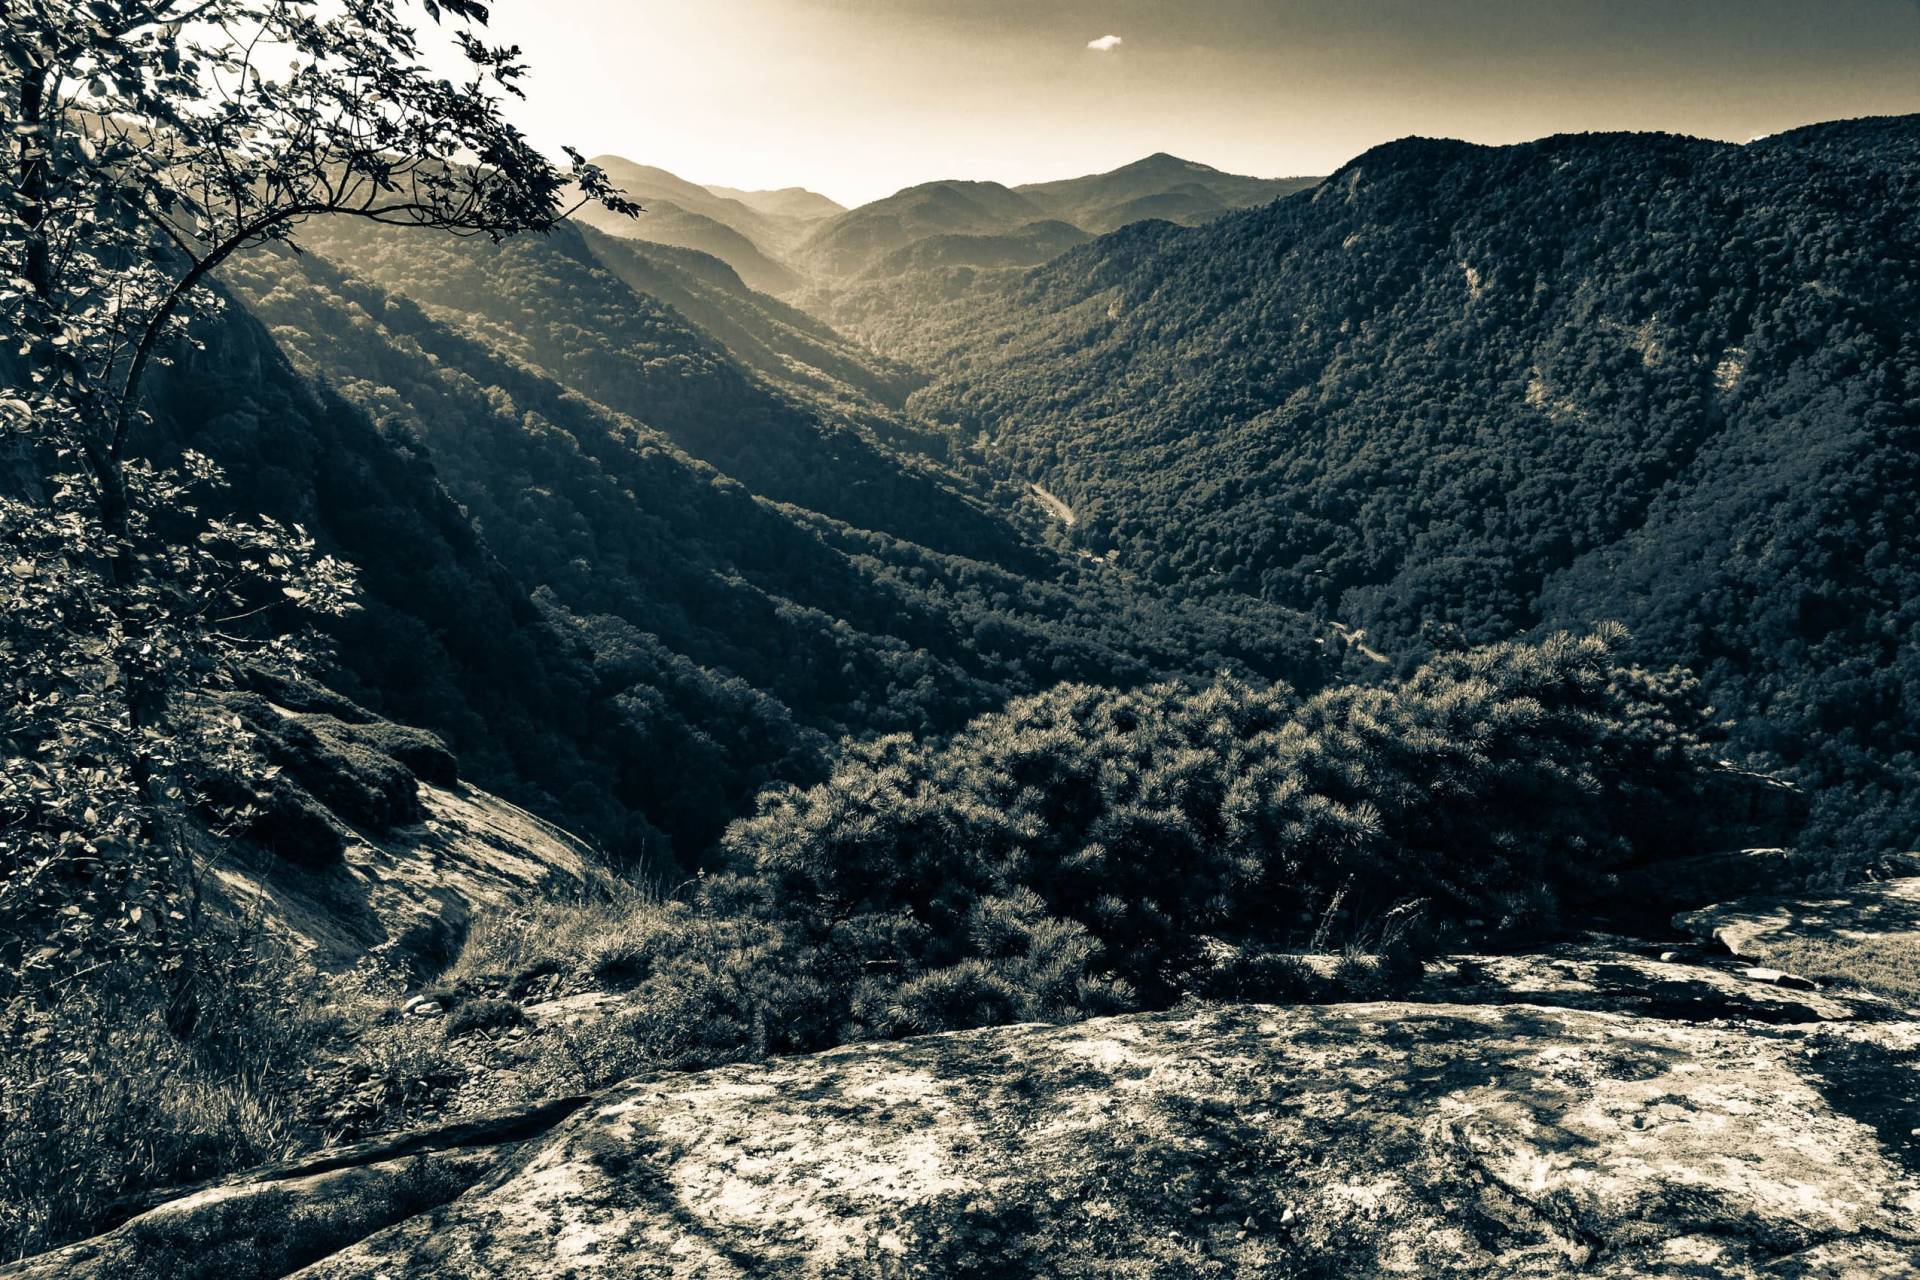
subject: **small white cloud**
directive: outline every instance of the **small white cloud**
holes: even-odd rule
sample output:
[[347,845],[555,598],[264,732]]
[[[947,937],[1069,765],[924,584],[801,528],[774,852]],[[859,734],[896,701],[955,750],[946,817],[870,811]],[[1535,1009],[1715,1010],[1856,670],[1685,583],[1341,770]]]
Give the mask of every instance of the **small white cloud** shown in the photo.
[[1124,41],[1117,35],[1109,34],[1090,41],[1086,48],[1103,53],[1112,51],[1121,45]]

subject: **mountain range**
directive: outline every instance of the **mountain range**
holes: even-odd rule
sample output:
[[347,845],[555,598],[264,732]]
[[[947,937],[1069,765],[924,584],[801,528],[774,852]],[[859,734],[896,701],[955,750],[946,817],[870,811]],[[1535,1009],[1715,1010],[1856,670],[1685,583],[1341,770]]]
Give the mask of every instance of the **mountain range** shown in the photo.
[[[833,277],[776,299],[717,254],[585,226],[494,246],[324,219],[306,229],[302,257],[256,254],[225,273],[244,311],[223,343],[175,372],[174,429],[237,474],[236,502],[307,521],[362,567],[374,606],[339,635],[346,692],[377,711],[442,732],[482,782],[632,856],[697,860],[765,782],[817,780],[838,735],[938,731],[1062,678],[1124,685],[1226,669],[1309,688],[1400,671],[1448,647],[1620,618],[1637,631],[1639,660],[1699,670],[1746,761],[1786,768],[1820,789],[1815,836],[1865,846],[1898,841],[1913,819],[1911,708],[1920,697],[1915,468],[1915,121],[1825,125],[1742,147],[1665,136],[1592,134],[1497,149],[1418,139],[1383,146],[1293,194],[1165,157],[1063,184],[933,183],[842,213],[807,193],[711,190],[635,165],[615,173],[646,200],[761,238],[783,261]],[[1094,235],[1112,212],[1198,184],[1227,210],[1189,226],[1154,218]],[[285,457],[327,458],[311,479]]]
[[667,172],[608,154],[593,161],[646,208],[639,218],[628,221],[591,208],[578,215],[597,229],[650,242],[704,251],[727,262],[753,289],[785,295],[807,287],[837,288],[868,274],[887,276],[951,265],[991,267],[1034,265],[1078,241],[1140,220],[1157,219],[1192,225],[1306,188],[1314,178],[1262,179],[1230,174],[1160,152],[1110,172],[1012,188],[996,182],[947,180],[920,184],[850,210],[802,187],[764,193],[696,185]]
[[1412,138],[1365,153],[1309,192],[1191,229],[1143,222],[1076,248],[1029,272],[990,274],[867,312],[858,331],[879,350],[931,375],[908,412],[948,428],[986,473],[1046,487],[1077,513],[1069,540],[1130,572],[1199,597],[1245,594],[1338,619],[1407,661],[1438,648],[1616,617],[1637,631],[1646,657],[1699,670],[1741,745],[1804,770],[1823,798],[1816,823],[1864,843],[1914,828],[1912,708],[1920,703],[1920,636],[1912,603],[1920,554],[1920,353],[1909,318],[1920,300],[1920,127],[1905,118],[1820,125],[1741,146],[1661,135],[1579,135],[1502,148]]

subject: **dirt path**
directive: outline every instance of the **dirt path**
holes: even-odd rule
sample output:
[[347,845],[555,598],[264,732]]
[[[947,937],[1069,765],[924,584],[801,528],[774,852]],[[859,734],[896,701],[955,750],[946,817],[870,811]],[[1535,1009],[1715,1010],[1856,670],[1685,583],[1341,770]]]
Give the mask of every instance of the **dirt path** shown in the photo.
[[1050,515],[1059,520],[1070,529],[1077,523],[1077,515],[1069,505],[1043,486],[1033,482],[1030,487],[1032,493]]

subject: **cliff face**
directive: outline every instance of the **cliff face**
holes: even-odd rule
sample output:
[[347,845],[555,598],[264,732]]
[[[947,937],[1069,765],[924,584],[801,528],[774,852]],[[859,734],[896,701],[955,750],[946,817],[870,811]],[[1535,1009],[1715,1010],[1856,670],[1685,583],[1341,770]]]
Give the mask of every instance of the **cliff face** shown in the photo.
[[225,696],[219,713],[246,727],[270,777],[224,798],[247,805],[240,838],[207,842],[205,890],[214,901],[290,941],[324,969],[347,969],[377,947],[431,971],[455,956],[475,910],[585,885],[593,857],[578,839],[500,797],[462,781],[455,758],[434,735],[391,723],[315,686],[271,688],[274,700],[250,692]]

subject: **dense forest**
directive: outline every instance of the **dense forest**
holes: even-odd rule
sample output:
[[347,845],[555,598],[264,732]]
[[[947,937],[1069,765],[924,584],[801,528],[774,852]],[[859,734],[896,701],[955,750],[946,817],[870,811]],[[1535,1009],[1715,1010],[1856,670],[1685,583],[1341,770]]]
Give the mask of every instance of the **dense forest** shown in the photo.
[[955,458],[985,476],[1043,483],[1077,513],[1070,542],[1193,600],[1250,594],[1361,628],[1403,664],[1439,649],[1611,617],[1629,623],[1647,654],[1697,668],[1719,710],[1739,723],[1733,748],[1794,768],[1821,792],[1816,838],[1852,847],[1911,843],[1915,830],[1913,710],[1920,701],[1920,636],[1915,622],[1920,351],[1910,319],[1920,301],[1920,120],[1905,118],[1816,126],[1741,147],[1661,135],[1585,135],[1504,148],[1411,139],[1369,151],[1312,191],[1194,229],[1138,223],[1028,271],[951,273],[942,288],[875,290],[841,314],[882,351],[934,374],[909,409],[950,431]]
[[[423,497],[444,485],[464,526],[455,537],[529,635],[530,694],[458,690],[417,645],[346,643],[347,692],[374,707],[448,734],[481,778],[542,805],[623,853],[700,857],[764,783],[820,780],[842,735],[948,732],[971,716],[1064,678],[1119,685],[1227,670],[1315,689],[1332,677],[1371,679],[1462,645],[1622,619],[1641,659],[1696,669],[1747,762],[1795,769],[1820,793],[1814,839],[1856,853],[1910,842],[1913,680],[1913,339],[1900,319],[1915,299],[1910,120],[1823,126],[1742,148],[1659,136],[1586,136],[1500,149],[1414,140],[1371,151],[1313,190],[1191,229],[1149,220],[1089,242],[1065,223],[1034,222],[1013,236],[938,235],[913,242],[827,308],[874,345],[862,346],[702,253],[576,227],[495,245],[322,219],[305,229],[306,254],[263,252],[227,265],[225,279],[335,416],[358,410],[377,449],[398,449]],[[409,587],[349,627],[418,626],[442,647],[463,586]],[[268,449],[240,470],[241,490],[330,525]],[[1127,170],[1053,190],[994,190],[994,199],[1085,214]],[[230,468],[260,447],[228,414],[204,437]],[[375,582],[412,582],[378,547],[341,545]],[[230,385],[230,354],[189,361],[186,375]],[[1073,522],[1049,524],[1027,484],[1041,483]],[[971,188],[936,183],[901,206],[914,208]],[[529,723],[502,719],[496,704],[524,696]]]
[[[300,257],[271,253],[226,274],[299,367],[419,452],[559,644],[590,676],[583,706],[620,705],[621,731],[594,713],[591,755],[624,761],[527,792],[627,850],[707,847],[762,783],[819,778],[840,734],[942,731],[1054,678],[1121,684],[1229,668],[1308,686],[1410,668],[1428,653],[1619,618],[1633,628],[1637,655],[1700,672],[1719,714],[1737,724],[1730,750],[1759,765],[1798,768],[1821,796],[1814,838],[1858,852],[1909,842],[1914,436],[1911,121],[1819,127],[1744,148],[1654,136],[1585,136],[1503,149],[1413,140],[1360,157],[1326,184],[1194,229],[1140,222],[1090,243],[1065,225],[1038,222],[1012,237],[940,235],[834,297],[830,311],[874,346],[750,288],[724,262],[586,228],[496,246],[317,222]],[[354,695],[478,745],[458,696],[422,707],[412,680],[356,679]],[[1046,533],[1027,483],[1045,484],[1075,517]],[[1094,188],[995,194],[1037,207],[1098,200]],[[1046,266],[1006,269],[1063,228]]]
[[[600,357],[562,338],[581,323],[578,296],[497,276],[489,305],[447,325],[365,277],[420,272],[455,290],[461,264],[478,282],[499,248],[395,233],[351,245],[363,275],[348,275],[318,253],[263,252],[228,266],[225,278],[280,349],[240,318],[174,378],[175,439],[220,459],[234,479],[233,504],[304,521],[360,568],[369,607],[341,625],[344,691],[377,711],[446,734],[470,775],[582,829],[624,860],[696,860],[763,783],[824,777],[831,742],[849,732],[936,732],[1062,678],[1125,684],[1221,669],[1318,685],[1326,662],[1309,619],[1250,600],[1196,609],[1093,572],[1085,562],[1041,547],[925,460],[906,464],[872,435],[757,378],[661,304],[634,293],[575,238],[519,245],[537,263],[557,258],[608,322]],[[673,422],[711,413],[706,435],[684,433],[774,490],[766,495],[692,457],[670,435],[571,389],[581,383]],[[880,508],[871,528],[774,500],[801,494],[849,516]],[[525,357],[565,350],[570,386],[529,365]],[[766,431],[727,437],[732,411]],[[517,323],[517,352],[488,340]],[[224,412],[196,422],[191,405],[224,405]],[[607,241],[602,249],[623,265],[632,248]],[[317,381],[304,390],[280,351]]]

